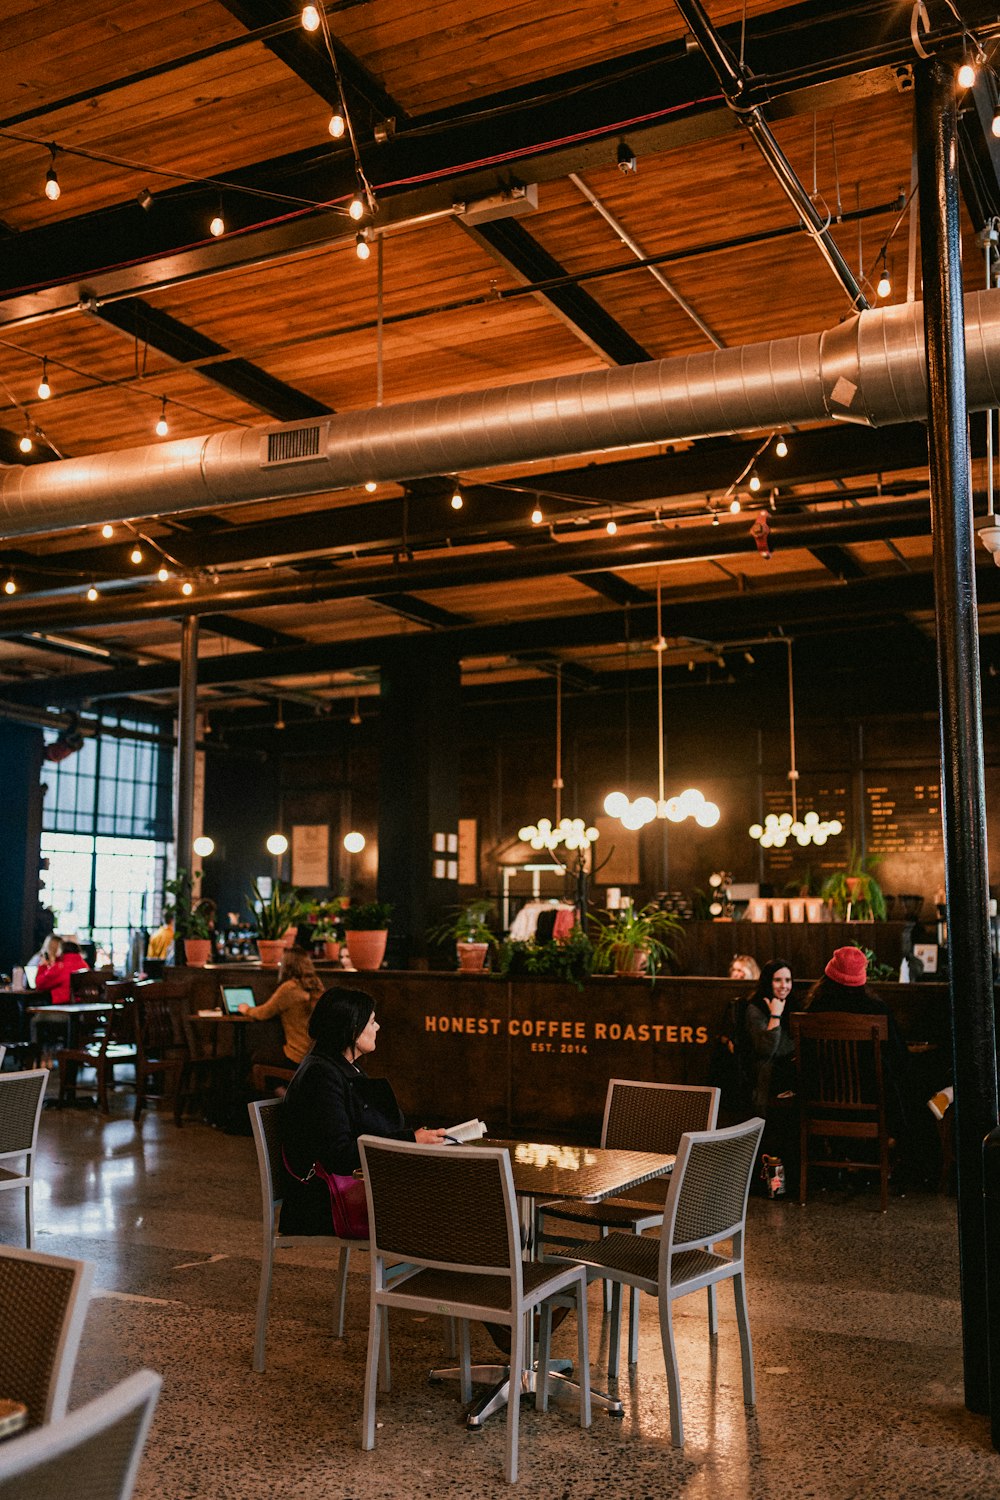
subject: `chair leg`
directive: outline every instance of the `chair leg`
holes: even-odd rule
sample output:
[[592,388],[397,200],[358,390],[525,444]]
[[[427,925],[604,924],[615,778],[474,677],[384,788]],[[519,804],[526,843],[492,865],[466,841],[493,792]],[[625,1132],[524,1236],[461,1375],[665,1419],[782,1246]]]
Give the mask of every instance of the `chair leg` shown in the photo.
[[[104,1062],[100,1060],[97,1070],[98,1102],[99,1112],[104,1115],[110,1115],[108,1084],[108,1068]],[[113,1084],[113,1067],[111,1072]]]
[[348,1273],[350,1260],[351,1248],[349,1244],[342,1244],[340,1252],[335,1292],[337,1312],[336,1327],[336,1337],[341,1340],[344,1336],[344,1331]]
[[[611,1285],[606,1279],[603,1284],[604,1310],[606,1314],[612,1310],[612,1290]],[[607,1226],[601,1226],[600,1231],[600,1239],[606,1238],[609,1232]]]
[[799,1202],[800,1206],[804,1206],[806,1201],[808,1165],[808,1147],[809,1139],[804,1116],[800,1132],[800,1167]]
[[379,1350],[383,1308],[377,1305],[373,1295],[371,1300],[369,1320],[368,1343],[363,1415],[362,1448],[370,1451],[374,1446],[375,1440],[376,1394],[379,1370]]
[[272,1214],[272,1226],[265,1225],[263,1238],[260,1283],[258,1295],[255,1339],[253,1357],[253,1370],[257,1373],[263,1373],[265,1368],[265,1350],[267,1319],[272,1277],[274,1249],[273,1220]]
[[32,1186],[30,1182],[25,1188],[26,1245],[28,1250],[34,1250],[34,1237],[32,1191]]
[[659,1315],[664,1358],[668,1388],[669,1409],[672,1444],[676,1447],[682,1447],[684,1443],[678,1370],[672,1322],[672,1310],[670,1299],[662,1296],[659,1299]]
[[445,1316],[444,1321],[444,1353],[446,1357],[457,1357],[458,1349],[456,1329],[456,1319],[452,1316]]
[[186,1086],[189,1080],[191,1065],[186,1062],[182,1064],[177,1086],[177,1091],[174,1098],[173,1114],[175,1126],[181,1128],[183,1121],[183,1106],[188,1096]]
[[509,1383],[509,1395],[507,1411],[507,1449],[505,1473],[508,1483],[513,1483],[517,1480],[518,1464],[518,1434],[521,1386],[525,1344],[524,1316],[516,1316],[512,1319]]
[[592,1419],[589,1355],[587,1291],[587,1282],[585,1272],[581,1276],[577,1289],[577,1309],[578,1343],[577,1374],[580,1393],[580,1426],[590,1427]]
[[609,1339],[608,1379],[618,1379],[620,1360],[622,1283],[615,1281],[605,1280],[605,1292],[611,1291],[611,1313]]
[[381,1332],[380,1389],[387,1394],[391,1389],[391,1367],[389,1337],[388,1307],[383,1305],[380,1309]]
[[629,1290],[629,1337],[628,1360],[630,1367],[638,1364],[639,1312],[639,1290],[633,1286]]
[[880,1138],[880,1208],[882,1213],[886,1213],[888,1206],[888,1188],[889,1172],[888,1139],[887,1133],[883,1131]]
[[469,1320],[464,1318],[459,1321],[458,1332],[460,1360],[460,1399],[463,1404],[469,1403],[472,1398],[470,1335]]
[[733,1277],[733,1283],[736,1313],[740,1339],[743,1377],[744,1403],[750,1406],[755,1405],[755,1385],[752,1346],[746,1297],[745,1280],[743,1274],[738,1274]]
[[717,1306],[716,1288],[714,1283],[707,1288],[708,1308],[708,1331],[711,1338],[717,1337],[718,1329]]
[[549,1300],[540,1305],[539,1339],[537,1353],[537,1373],[535,1399],[536,1410],[546,1412],[548,1408],[549,1392],[549,1369],[551,1354],[552,1304]]

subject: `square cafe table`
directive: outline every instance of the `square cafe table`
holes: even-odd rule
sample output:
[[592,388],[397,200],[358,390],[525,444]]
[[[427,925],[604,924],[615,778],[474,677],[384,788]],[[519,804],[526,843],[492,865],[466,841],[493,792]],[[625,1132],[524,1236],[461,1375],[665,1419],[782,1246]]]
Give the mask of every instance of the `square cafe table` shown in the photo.
[[[629,1192],[656,1177],[670,1174],[675,1163],[675,1155],[486,1138],[474,1144],[505,1148],[509,1153],[515,1190],[522,1202],[522,1224],[528,1229],[528,1251],[532,1252],[535,1201],[558,1198],[594,1203]],[[473,1381],[494,1383],[491,1390],[471,1406],[465,1423],[475,1431],[509,1400],[509,1365],[502,1364],[472,1366]],[[572,1368],[571,1361],[553,1360],[550,1365],[550,1393],[576,1396],[579,1387],[566,1376]],[[592,1390],[592,1401],[616,1417],[623,1414],[622,1402],[602,1392]],[[536,1370],[528,1367],[522,1375],[522,1394],[535,1390]],[[456,1378],[459,1370],[443,1369],[431,1371],[431,1379]]]

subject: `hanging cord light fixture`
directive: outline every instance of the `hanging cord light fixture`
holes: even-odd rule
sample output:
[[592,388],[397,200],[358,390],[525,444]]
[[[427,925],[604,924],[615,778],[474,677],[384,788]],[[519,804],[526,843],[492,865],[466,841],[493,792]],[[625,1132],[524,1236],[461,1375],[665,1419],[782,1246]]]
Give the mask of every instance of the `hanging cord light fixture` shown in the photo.
[[599,837],[599,831],[593,827],[588,827],[582,818],[569,819],[562,816],[562,792],[564,784],[561,769],[562,747],[562,670],[559,664],[556,669],[556,756],[555,775],[552,785],[555,792],[555,819],[543,818],[533,825],[526,825],[519,830],[518,838],[536,850],[546,849],[552,852],[563,844],[567,851],[578,851],[582,856]]
[[653,649],[657,657],[658,775],[658,795],[655,802],[650,796],[639,797],[633,803],[625,792],[613,792],[605,799],[604,808],[607,815],[618,819],[626,829],[637,830],[657,818],[679,823],[692,816],[701,827],[708,828],[718,823],[720,816],[719,805],[706,799],[701,791],[695,788],[688,788],[678,796],[667,799],[665,795],[665,732],[664,728],[663,663],[667,646],[662,627],[662,588],[659,570],[657,576],[657,636]]
[[800,846],[805,847],[811,844],[823,846],[829,838],[842,832],[842,825],[838,819],[821,820],[815,811],[807,812],[803,821],[799,821],[797,807],[797,782],[799,778],[796,761],[793,659],[793,641],[789,638],[785,642],[787,652],[790,764],[788,779],[791,789],[791,813],[767,814],[763,824],[755,823],[749,829],[750,836],[758,842],[762,848],[783,848],[789,837],[793,837]]

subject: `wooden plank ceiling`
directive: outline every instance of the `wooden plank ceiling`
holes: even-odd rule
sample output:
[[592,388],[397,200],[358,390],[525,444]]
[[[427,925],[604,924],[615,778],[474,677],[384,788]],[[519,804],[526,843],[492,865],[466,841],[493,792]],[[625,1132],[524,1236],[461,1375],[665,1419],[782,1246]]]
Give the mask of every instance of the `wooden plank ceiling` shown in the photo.
[[[0,460],[25,464],[146,446],[162,413],[172,438],[416,399],[497,387],[629,362],[806,333],[835,325],[852,307],[686,34],[673,0],[558,0],[551,6],[490,0],[329,0],[325,18],[337,64],[287,0],[69,0],[54,9],[8,0],[0,5],[0,155],[4,184],[0,249]],[[663,586],[675,662],[716,661],[718,645],[781,628],[825,629],[825,591],[849,588],[868,626],[883,613],[928,636],[930,540],[911,514],[927,493],[921,434],[787,434],[789,455],[760,454],[761,492],[748,490],[756,448],[770,434],[610,453],[296,500],[244,502],[199,515],[146,516],[137,494],[134,523],[0,541],[0,576],[14,586],[0,607],[0,699],[56,705],[120,691],[169,703],[182,605],[207,614],[200,655],[239,663],[212,691],[240,704],[258,652],[265,671],[252,693],[299,693],[317,701],[372,691],[382,641],[454,630],[469,683],[542,676],[557,659],[620,672],[627,611],[646,630],[658,582]],[[895,302],[907,296],[913,118],[909,5],[706,1],[707,16],[753,72],[777,139],[872,304],[884,253]],[[356,181],[351,149],[327,130],[341,87],[378,212],[363,221],[374,253],[362,262],[344,208]],[[812,518],[850,518],[889,504],[912,519],[856,541],[782,545]],[[970,92],[963,122],[963,179],[977,215],[1000,194]],[[537,209],[471,228],[454,208],[520,183],[537,183]],[[967,0],[961,16],[992,57],[1000,30],[994,6]],[[967,283],[982,285],[981,223],[965,214]],[[762,504],[772,525],[773,557],[759,555],[748,528]],[[717,607],[722,637],[691,645],[709,602]],[[555,566],[531,561],[585,541],[592,553]],[[668,553],[693,526],[706,538],[698,555]],[[977,493],[985,488],[982,421],[974,427]],[[534,623],[542,664],[515,643]],[[667,549],[656,561],[625,551],[644,540]],[[984,626],[993,629],[995,588],[985,579]],[[43,191],[50,166],[62,190],[53,202]],[[621,240],[658,263],[662,284]],[[27,428],[36,446],[26,457],[17,444]],[[490,579],[491,558],[515,570]],[[52,396],[36,394],[44,363]],[[961,35],[948,17],[941,46]],[[450,507],[457,480],[466,504]]]

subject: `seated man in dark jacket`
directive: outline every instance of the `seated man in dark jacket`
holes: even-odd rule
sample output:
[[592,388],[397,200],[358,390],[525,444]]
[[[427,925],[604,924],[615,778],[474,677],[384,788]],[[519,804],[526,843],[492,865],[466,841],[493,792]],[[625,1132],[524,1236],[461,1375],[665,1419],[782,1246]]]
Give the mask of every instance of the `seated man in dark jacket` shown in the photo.
[[358,990],[336,987],[325,992],[315,1004],[308,1026],[314,1045],[289,1084],[281,1106],[281,1134],[286,1171],[280,1229],[286,1234],[334,1234],[329,1193],[325,1180],[313,1172],[317,1162],[329,1173],[349,1177],[360,1165],[357,1139],[365,1134],[438,1145],[445,1139],[443,1130],[408,1130],[389,1082],[366,1077],[357,1060],[374,1051],[379,1028],[370,995]]

